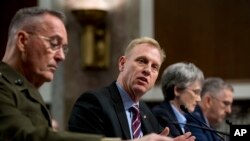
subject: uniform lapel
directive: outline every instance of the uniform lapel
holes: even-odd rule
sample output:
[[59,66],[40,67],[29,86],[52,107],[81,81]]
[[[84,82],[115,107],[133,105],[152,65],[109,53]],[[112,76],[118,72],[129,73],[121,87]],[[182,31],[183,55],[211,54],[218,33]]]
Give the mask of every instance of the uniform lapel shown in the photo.
[[49,112],[39,92],[35,89],[31,89],[25,88],[26,89],[22,89],[21,92],[28,98],[39,103],[40,103],[42,108],[41,107],[42,112],[47,120],[50,127],[52,126],[51,121],[51,117]]
[[0,67],[1,73],[8,77],[6,78],[9,83],[11,83],[11,85],[15,87],[16,91],[17,90],[27,98],[34,102],[37,102],[41,104],[42,109],[41,109],[44,114],[45,117],[48,121],[48,123],[51,127],[51,117],[47,108],[46,107],[44,102],[38,90],[29,82],[28,81],[25,77],[18,73],[16,71],[6,64],[2,62],[1,63],[1,69]]

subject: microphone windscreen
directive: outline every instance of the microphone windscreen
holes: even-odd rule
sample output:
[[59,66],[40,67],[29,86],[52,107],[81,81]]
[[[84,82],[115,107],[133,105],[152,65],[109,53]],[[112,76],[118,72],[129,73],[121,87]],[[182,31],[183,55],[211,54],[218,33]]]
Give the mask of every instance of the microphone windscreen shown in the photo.
[[225,121],[227,125],[228,123],[229,126],[232,125],[232,121],[231,123],[227,118]]
[[183,105],[180,105],[180,108],[183,112],[188,113],[189,113],[188,109]]

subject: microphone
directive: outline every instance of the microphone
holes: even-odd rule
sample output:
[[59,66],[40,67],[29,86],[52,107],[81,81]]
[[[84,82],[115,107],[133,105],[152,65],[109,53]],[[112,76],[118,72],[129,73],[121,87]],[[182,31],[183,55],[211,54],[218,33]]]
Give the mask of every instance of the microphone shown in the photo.
[[225,120],[226,124],[228,124],[230,127],[232,124],[232,122],[227,119]]
[[187,123],[172,122],[168,122],[171,124],[180,125],[180,124],[188,126],[197,128],[205,130],[212,132],[219,133],[227,136],[231,136],[230,135],[224,132],[218,131],[211,128],[203,127],[195,124]]
[[180,105],[180,108],[183,112],[188,113],[189,113],[188,109],[183,105]]
[[[220,134],[220,132],[209,127],[210,126],[200,120],[193,116],[184,105],[180,105],[180,109],[184,112],[191,116],[192,118],[200,123],[207,128],[208,128],[214,131],[214,132],[220,139],[220,140],[224,141],[223,137],[218,134],[219,132]],[[229,136],[231,135],[225,134],[223,134]]]

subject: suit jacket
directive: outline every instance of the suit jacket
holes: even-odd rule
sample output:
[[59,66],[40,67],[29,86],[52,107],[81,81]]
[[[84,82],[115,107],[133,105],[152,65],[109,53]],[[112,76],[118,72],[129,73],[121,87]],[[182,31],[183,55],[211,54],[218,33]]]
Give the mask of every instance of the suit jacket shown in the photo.
[[[123,103],[117,87],[115,81],[111,85],[95,91],[89,91],[82,94],[77,100],[73,107],[71,116],[69,122],[69,127],[68,125],[70,131],[103,134],[108,137],[120,137],[123,139],[131,139],[130,131],[125,111]],[[159,124],[150,110],[143,101],[139,101],[139,108],[141,116],[142,127],[143,135],[148,134],[153,132],[155,133],[159,133],[162,131],[162,127]]]
[[[196,141],[220,141],[216,134],[213,132],[207,130],[194,127],[189,126],[189,129],[196,138]],[[203,122],[204,123],[206,123],[206,121],[202,111],[200,107],[200,106],[197,105],[193,113],[191,113],[193,117],[194,116],[197,119]],[[195,124],[201,127],[204,127],[201,122],[199,122],[191,117],[190,115],[186,115],[187,121],[187,123],[194,124]]]
[[176,117],[172,108],[169,102],[170,101],[163,101],[163,102],[156,106],[152,108],[152,111],[155,116],[163,128],[164,127],[169,127],[170,131],[170,135],[174,137],[176,137],[183,134],[183,132],[181,128],[178,123],[177,117]]
[[32,84],[28,82],[26,78],[6,64],[0,61],[0,140],[3,141],[8,140],[19,141],[17,140],[24,141],[28,140],[37,141],[73,141],[100,141],[102,136],[98,135],[80,134],[65,132],[60,132],[62,133],[52,131],[51,124],[51,120],[50,115],[40,94],[36,88]]

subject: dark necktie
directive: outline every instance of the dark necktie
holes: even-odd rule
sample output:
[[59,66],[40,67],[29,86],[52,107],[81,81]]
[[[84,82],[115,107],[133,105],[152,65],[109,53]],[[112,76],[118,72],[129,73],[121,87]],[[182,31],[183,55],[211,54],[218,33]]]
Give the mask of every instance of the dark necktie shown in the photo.
[[133,114],[132,121],[132,126],[133,138],[135,139],[139,137],[140,137],[141,127],[141,122],[139,109],[138,105],[134,105],[130,108]]

